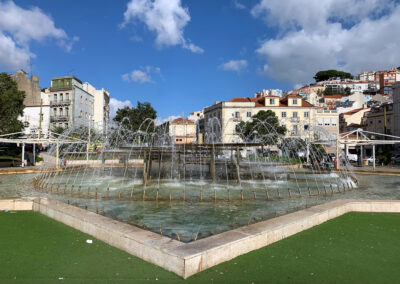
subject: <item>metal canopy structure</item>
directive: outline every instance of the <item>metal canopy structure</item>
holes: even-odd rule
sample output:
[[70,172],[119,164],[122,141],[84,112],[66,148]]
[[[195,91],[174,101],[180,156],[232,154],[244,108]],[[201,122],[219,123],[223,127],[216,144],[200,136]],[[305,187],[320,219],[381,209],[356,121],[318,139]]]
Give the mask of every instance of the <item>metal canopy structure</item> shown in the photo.
[[[362,146],[372,146],[373,162],[373,168],[375,169],[376,164],[375,155],[375,145],[389,145],[400,144],[400,137],[386,134],[379,133],[368,131],[359,128],[349,132],[344,133],[338,141],[338,143],[345,145],[346,158],[348,154],[348,146],[351,145],[360,146],[361,150],[361,161],[363,161],[363,156]],[[376,137],[380,137],[384,139],[376,139]]]
[[[33,160],[35,164],[36,153],[35,150],[36,144],[56,144],[56,166],[58,169],[59,153],[59,144],[61,143],[66,144],[64,143],[71,144],[87,144],[87,148],[89,148],[89,145],[87,141],[81,140],[76,138],[72,138],[67,136],[49,131],[47,138],[32,138],[24,137],[12,138],[14,137],[20,135],[24,135],[24,132],[19,132],[1,135],[0,136],[0,143],[6,143],[17,144],[17,146],[21,145],[22,149],[21,167],[24,167],[25,145],[28,144],[33,144]],[[10,136],[11,138],[6,138]]]

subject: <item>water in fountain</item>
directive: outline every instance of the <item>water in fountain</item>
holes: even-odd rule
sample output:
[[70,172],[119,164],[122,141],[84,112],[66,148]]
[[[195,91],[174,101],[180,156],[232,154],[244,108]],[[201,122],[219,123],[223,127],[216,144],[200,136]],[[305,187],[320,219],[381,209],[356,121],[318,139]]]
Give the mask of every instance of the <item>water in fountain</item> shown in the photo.
[[50,195],[54,198],[69,202],[147,229],[186,241],[192,240],[239,226],[269,218],[329,199],[357,187],[357,182],[349,168],[349,164],[343,160],[339,170],[331,170],[335,160],[324,151],[329,145],[316,145],[300,139],[289,139],[276,133],[267,122],[257,121],[257,128],[262,130],[245,137],[241,135],[237,143],[221,143],[222,127],[216,117],[209,121],[203,143],[197,143],[178,145],[174,144],[175,137],[162,126],[151,132],[149,127],[153,121],[145,120],[138,131],[130,131],[120,126],[110,127],[106,134],[92,131],[89,136],[88,129],[83,127],[71,128],[60,136],[60,142],[50,149],[41,171],[35,178],[34,185],[37,190]]

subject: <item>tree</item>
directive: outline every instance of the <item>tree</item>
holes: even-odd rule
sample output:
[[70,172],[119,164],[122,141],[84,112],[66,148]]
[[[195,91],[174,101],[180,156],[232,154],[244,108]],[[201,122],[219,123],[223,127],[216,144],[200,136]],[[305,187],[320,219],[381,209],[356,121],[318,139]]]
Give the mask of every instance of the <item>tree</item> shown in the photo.
[[24,126],[22,122],[18,120],[18,116],[22,116],[24,108],[23,101],[25,97],[25,91],[19,91],[17,87],[17,83],[7,74],[3,72],[0,75],[0,134],[4,134],[18,132],[22,131]]
[[126,107],[117,110],[116,115],[113,120],[118,123],[124,128],[132,131],[136,131],[140,130],[149,132],[153,132],[155,127],[154,124],[154,120],[156,117],[156,112],[150,103],[146,102],[142,103],[137,101],[137,107]]
[[317,72],[314,77],[315,81],[318,82],[327,80],[331,78],[336,78],[338,77],[342,79],[353,79],[353,76],[349,73],[342,71],[335,70],[331,69],[332,70],[325,70]]
[[236,127],[236,133],[245,141],[259,140],[266,144],[273,144],[277,143],[278,135],[275,134],[285,135],[287,131],[286,127],[279,124],[279,120],[275,113],[271,109],[266,111],[261,111],[254,115],[250,121],[244,122],[240,122]]

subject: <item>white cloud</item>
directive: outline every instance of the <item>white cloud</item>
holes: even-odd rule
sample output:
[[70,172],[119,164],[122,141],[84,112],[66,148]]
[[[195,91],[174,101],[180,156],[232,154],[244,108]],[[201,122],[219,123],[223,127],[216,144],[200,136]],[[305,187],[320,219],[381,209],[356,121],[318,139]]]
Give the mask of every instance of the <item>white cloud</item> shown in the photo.
[[110,110],[110,120],[112,120],[116,115],[117,110],[121,108],[123,108],[127,106],[132,107],[132,105],[131,101],[128,100],[122,101],[119,100],[114,98],[110,98],[110,104],[109,102]]
[[179,118],[182,116],[177,116],[171,115],[166,118],[157,117],[154,122],[156,126],[160,125],[166,122],[171,121],[177,118]]
[[239,72],[247,68],[248,64],[247,60],[231,60],[227,62],[220,65],[219,68],[226,71],[230,71]]
[[143,22],[149,30],[156,33],[156,42],[159,47],[180,45],[184,48],[196,53],[203,53],[203,49],[195,45],[188,40],[184,38],[184,29],[190,20],[189,10],[181,5],[181,0],[132,0],[127,4],[127,9],[124,14],[124,21],[123,26],[137,20]]
[[29,51],[29,43],[32,41],[42,42],[47,39],[55,39],[57,44],[69,52],[72,47],[72,43],[78,40],[76,37],[70,39],[67,35],[64,30],[55,27],[54,21],[47,15],[37,7],[33,7],[29,9],[24,9],[18,6],[12,1],[0,1],[0,67],[10,70],[14,70],[20,68],[26,68],[30,59],[35,55]]
[[234,5],[237,9],[244,10],[248,8],[243,4],[236,0],[234,1]]
[[157,74],[161,76],[161,71],[159,67],[147,66],[140,69],[136,69],[128,73],[122,75],[122,78],[124,81],[131,82],[131,81],[141,83],[153,83],[152,74]]
[[[393,31],[400,29],[400,5],[388,0],[327,0],[322,2],[315,0],[291,0],[287,1],[269,0],[263,0],[252,9],[253,16],[265,18],[268,25],[279,27],[278,37],[264,40],[256,52],[267,60],[262,70],[265,74],[278,80],[290,82],[294,84],[303,84],[311,81],[313,76],[317,71],[325,69],[338,69],[355,73],[367,70],[372,70],[396,67],[400,61],[400,37],[394,36]],[[346,9],[338,9],[338,7],[346,7]]]

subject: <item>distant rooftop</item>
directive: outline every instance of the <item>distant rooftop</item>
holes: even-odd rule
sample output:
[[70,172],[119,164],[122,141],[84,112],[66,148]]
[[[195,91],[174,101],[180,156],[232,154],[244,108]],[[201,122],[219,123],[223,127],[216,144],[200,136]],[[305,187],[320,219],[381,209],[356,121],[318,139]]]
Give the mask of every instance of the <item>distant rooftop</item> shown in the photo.
[[82,84],[82,81],[76,77],[72,75],[67,76],[55,77],[51,78],[51,80],[62,79],[73,79],[77,81],[81,84]]

